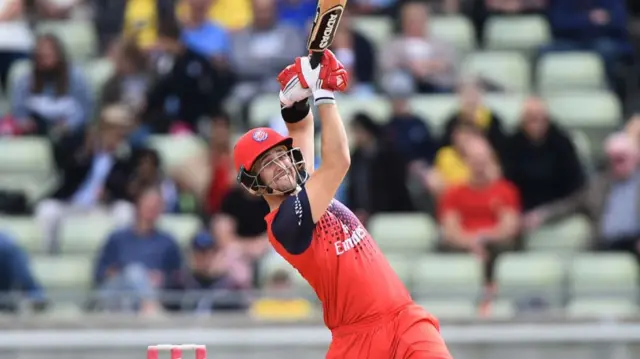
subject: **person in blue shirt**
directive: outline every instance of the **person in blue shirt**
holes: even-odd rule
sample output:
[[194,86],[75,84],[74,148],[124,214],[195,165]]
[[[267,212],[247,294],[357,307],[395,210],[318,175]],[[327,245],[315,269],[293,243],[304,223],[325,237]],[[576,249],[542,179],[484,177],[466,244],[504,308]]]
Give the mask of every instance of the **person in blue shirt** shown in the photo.
[[6,234],[0,232],[0,311],[7,311],[12,312],[17,310],[18,306],[15,300],[15,296],[16,291],[23,293],[25,298],[32,304],[35,310],[41,310],[46,308],[47,303],[44,290],[39,282],[34,276],[30,268],[28,256],[22,248],[10,237]]
[[94,276],[94,284],[99,290],[99,305],[102,309],[111,310],[139,310],[144,314],[153,314],[159,310],[159,292],[171,284],[176,278],[182,265],[182,261],[179,247],[175,239],[172,235],[157,228],[156,223],[164,208],[161,192],[158,187],[150,187],[140,192],[136,202],[136,223],[131,227],[117,230],[110,235],[107,241],[99,254]]
[[306,30],[306,27],[312,22],[315,15],[317,4],[317,0],[278,0],[278,15],[280,23],[285,23],[290,26],[295,27],[301,30]]
[[211,4],[212,0],[187,0],[188,16],[183,26],[182,33],[182,39],[187,47],[199,54],[210,59],[218,60],[222,61],[229,54],[230,48],[230,40],[227,31],[221,26],[213,22],[208,19],[209,8]]

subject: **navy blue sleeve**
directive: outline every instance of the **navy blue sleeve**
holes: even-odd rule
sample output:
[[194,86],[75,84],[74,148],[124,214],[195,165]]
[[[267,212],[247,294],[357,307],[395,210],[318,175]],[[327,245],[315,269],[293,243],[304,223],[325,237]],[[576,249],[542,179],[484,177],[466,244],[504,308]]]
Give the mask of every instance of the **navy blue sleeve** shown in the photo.
[[100,284],[105,280],[107,275],[107,271],[115,265],[117,265],[117,255],[119,238],[118,233],[120,232],[113,232],[108,238],[105,244],[99,254],[98,260],[94,274],[94,284]]
[[309,200],[304,187],[300,192],[287,198],[281,205],[274,219],[271,227],[272,233],[277,241],[291,254],[302,254],[310,245],[312,240],[315,224],[312,217]]

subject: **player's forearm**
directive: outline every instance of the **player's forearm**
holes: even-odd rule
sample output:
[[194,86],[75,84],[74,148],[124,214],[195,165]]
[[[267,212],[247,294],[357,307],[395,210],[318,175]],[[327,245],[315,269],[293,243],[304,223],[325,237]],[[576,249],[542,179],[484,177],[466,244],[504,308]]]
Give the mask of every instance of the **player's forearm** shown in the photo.
[[308,131],[313,129],[313,114],[310,110],[304,119],[298,122],[293,123],[285,122],[286,127],[290,136],[297,133],[308,133]]
[[322,126],[321,139],[321,151],[323,166],[329,165],[338,167],[347,171],[350,165],[350,155],[348,139],[345,128],[337,108],[336,104],[320,104],[318,108],[319,115]]

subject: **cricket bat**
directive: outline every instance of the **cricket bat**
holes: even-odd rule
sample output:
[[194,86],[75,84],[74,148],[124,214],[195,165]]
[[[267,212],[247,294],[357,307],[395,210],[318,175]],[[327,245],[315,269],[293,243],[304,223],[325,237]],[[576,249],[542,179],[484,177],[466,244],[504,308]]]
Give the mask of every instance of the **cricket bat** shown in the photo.
[[344,12],[347,0],[318,0],[318,3],[314,20],[307,44],[308,50],[311,52],[310,57],[310,63],[312,68],[316,68],[320,63],[324,51],[329,48],[333,41],[342,16]]

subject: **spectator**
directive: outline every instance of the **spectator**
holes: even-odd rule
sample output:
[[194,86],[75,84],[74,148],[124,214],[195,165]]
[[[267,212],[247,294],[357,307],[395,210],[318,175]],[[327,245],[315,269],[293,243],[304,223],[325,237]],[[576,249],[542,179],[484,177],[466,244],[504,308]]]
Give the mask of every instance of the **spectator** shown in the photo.
[[204,200],[201,204],[206,215],[211,216],[219,211],[223,199],[235,181],[235,173],[231,153],[232,144],[230,118],[225,114],[220,114],[212,119],[209,138],[209,148],[185,162],[174,171],[176,180],[181,188]]
[[125,140],[131,120],[126,108],[111,106],[102,111],[101,121],[97,129],[91,128],[82,136],[70,135],[63,138],[54,145],[53,152],[55,162],[62,179],[59,187],[47,198],[36,205],[35,215],[42,231],[45,244],[50,252],[59,251],[58,231],[60,224],[68,216],[108,209],[119,224],[128,224],[134,218],[131,204],[121,199],[127,198],[126,186],[122,179],[127,178],[130,170],[130,161]]
[[622,60],[631,56],[633,51],[629,39],[627,27],[627,11],[623,0],[591,1],[555,0],[549,2],[549,20],[554,37],[554,42],[541,50],[543,54],[556,51],[595,51],[601,56],[605,64],[610,79],[615,79],[615,67]]
[[[307,30],[307,26],[313,21],[316,11],[317,5],[317,1],[313,0],[278,0],[278,17],[280,23],[284,23],[303,31]],[[341,28],[344,24],[343,22],[345,17],[341,18]]]
[[381,212],[405,212],[414,210],[407,187],[407,165],[405,160],[389,147],[380,142],[380,128],[371,118],[364,114],[357,114],[351,122],[351,130],[354,140],[354,150],[352,154],[351,165],[348,176],[348,200],[349,206],[362,222],[366,223],[368,218],[372,215]]
[[488,285],[495,280],[493,271],[495,260],[500,252],[514,247],[520,226],[519,222],[520,204],[519,194],[514,185],[501,177],[499,167],[492,150],[485,140],[478,137],[469,142],[465,158],[470,171],[469,181],[465,184],[449,188],[444,193],[439,202],[438,215],[443,237],[441,244],[443,251],[466,251],[475,253],[485,265],[485,279]]
[[37,15],[37,20],[63,20],[73,18],[88,20],[91,14],[89,3],[82,0],[36,0],[38,1],[33,1]]
[[[463,2],[468,2],[465,0],[424,0],[423,2],[427,4],[432,12],[438,14],[446,14],[444,15],[452,14],[456,14],[460,12]],[[417,0],[396,0],[396,7],[401,7],[405,4]]]
[[468,183],[470,176],[470,170],[465,160],[468,154],[468,144],[478,137],[482,137],[482,133],[476,126],[463,122],[455,127],[452,133],[452,141],[451,145],[441,147],[436,154],[434,162],[434,173],[429,173],[430,177],[426,177],[426,183],[431,192],[437,196],[441,194],[444,190],[453,186],[463,185]]
[[253,0],[253,7],[254,19],[252,25],[234,34],[232,38],[232,47],[231,62],[235,73],[238,77],[239,82],[234,91],[234,96],[241,101],[248,101],[258,93],[279,91],[278,82],[274,80],[282,69],[289,64],[291,59],[305,53],[305,38],[298,29],[277,23],[277,12],[275,0]]
[[204,231],[199,233],[193,238],[189,255],[189,266],[181,271],[181,274],[172,289],[176,297],[166,299],[180,299],[179,302],[171,301],[167,302],[167,308],[171,310],[183,310],[203,312],[222,310],[237,310],[246,308],[248,299],[246,290],[250,288],[252,271],[235,251],[224,251],[210,233]]
[[8,74],[12,64],[17,60],[27,58],[34,45],[34,40],[26,18],[25,0],[5,0],[0,5],[0,89],[5,89],[9,87],[8,81]]
[[522,207],[525,214],[525,221],[541,207],[568,197],[579,191],[585,182],[585,176],[575,148],[569,136],[560,128],[550,121],[547,109],[541,99],[532,97],[525,102],[519,129],[516,133],[510,136],[506,144],[505,167],[505,177],[511,181],[519,189],[522,200]]
[[626,133],[630,136],[640,145],[640,113],[635,113],[637,114],[632,115],[630,119],[627,122],[624,129]]
[[172,0],[93,0],[94,13],[100,15],[95,17],[95,25],[101,51],[103,52],[109,49],[113,41],[124,35],[126,37],[134,36],[138,45],[144,49],[150,49],[156,43],[158,28],[161,19],[174,18],[174,1]]
[[637,143],[627,133],[614,133],[607,138],[604,145],[608,163],[608,170],[598,175],[580,192],[571,197],[545,207],[543,211],[539,211],[539,218],[537,222],[541,224],[550,221],[556,220],[580,211],[588,215],[594,225],[592,243],[595,248],[603,250],[614,250],[631,252],[640,258],[640,210],[637,199],[640,194],[640,173],[638,167],[640,160],[640,154]]
[[185,0],[187,14],[183,21],[184,26],[182,36],[183,41],[186,46],[195,52],[209,59],[220,61],[225,61],[229,55],[230,49],[230,40],[226,30],[217,23],[208,19],[207,12],[212,3],[212,0]]
[[13,115],[26,132],[44,135],[51,133],[58,136],[81,130],[91,117],[93,113],[91,93],[87,82],[81,70],[68,61],[61,43],[54,35],[42,35],[37,40],[33,63],[33,70],[29,73],[25,74],[13,84],[12,97],[12,103]]
[[484,38],[484,25],[487,19],[492,16],[505,16],[535,14],[542,14],[546,10],[547,4],[551,0],[480,0],[471,2],[471,16],[475,26],[478,42],[482,45]]
[[453,47],[434,38],[429,33],[429,11],[426,5],[420,2],[413,1],[405,4],[401,10],[401,34],[394,39],[385,49],[382,60],[383,69],[387,72],[400,72],[410,76],[414,79],[419,93],[436,93],[449,92],[453,89],[457,75],[455,51]]
[[[266,230],[266,225],[264,218],[269,212],[269,208],[266,202],[262,198],[253,195],[241,188],[237,186],[228,191],[222,201],[220,213],[213,217],[212,224],[213,235],[215,236],[224,250],[238,250],[248,262],[254,265],[254,268],[257,272],[257,261],[263,257],[269,249],[269,245]],[[257,275],[253,278],[257,280]]]
[[147,126],[155,133],[177,132],[183,130],[195,132],[202,121],[208,121],[213,116],[220,111],[221,102],[226,96],[230,87],[229,78],[214,67],[208,59],[198,54],[184,45],[180,38],[180,26],[173,21],[162,22],[159,32],[159,38],[156,46],[160,52],[157,61],[157,68],[159,75],[158,82],[151,87],[147,100],[147,107],[143,117]]
[[[251,0],[215,0],[209,5],[209,9],[206,13],[209,20],[222,26],[229,31],[234,32],[249,26],[253,17],[253,10],[251,4]],[[190,0],[179,0],[174,2],[177,4],[177,12],[180,19],[184,19],[188,15],[187,2]]]
[[450,145],[452,140],[452,133],[457,124],[462,123],[468,123],[476,126],[483,132],[500,157],[502,156],[504,144],[506,141],[506,136],[503,131],[502,126],[502,120],[490,109],[484,105],[482,95],[482,90],[478,82],[474,79],[470,79],[461,82],[458,90],[458,94],[460,102],[460,108],[450,117],[446,123],[442,143],[445,146]]
[[290,273],[285,270],[279,269],[271,274],[267,280],[264,292],[266,296],[255,301],[251,307],[251,314],[258,318],[276,320],[289,319],[298,320],[308,318],[313,312],[313,305],[306,299],[295,296],[292,279]]
[[[136,202],[136,220],[133,226],[113,232],[109,237],[99,254],[94,275],[94,283],[100,290],[100,307],[109,310],[139,310],[144,314],[155,314],[159,309],[159,295],[158,291],[171,286],[172,281],[176,281],[181,267],[180,249],[175,239],[169,234],[157,229],[156,224],[163,208],[162,197],[159,188],[150,187],[141,192]],[[128,298],[134,299],[130,306],[126,304]]]
[[19,306],[15,299],[16,290],[23,293],[35,310],[42,310],[46,307],[47,303],[44,290],[33,274],[30,267],[27,253],[8,236],[4,234],[0,234],[0,312],[14,312],[18,310]]
[[345,12],[337,31],[332,45],[332,49],[336,56],[343,64],[350,74],[350,86],[349,93],[357,95],[362,94],[366,95],[374,93],[375,69],[377,62],[375,49],[369,40],[353,28],[350,14]]
[[383,14],[390,13],[394,7],[398,0],[354,0],[347,3],[349,9],[356,14],[361,15],[370,15]]
[[165,205],[164,211],[168,213],[179,211],[179,194],[175,183],[163,173],[161,159],[156,150],[145,148],[137,151],[133,159],[133,171],[132,175],[128,181],[128,194],[131,199],[139,197],[141,191],[148,187],[157,186],[159,189]]
[[115,72],[105,84],[102,93],[101,106],[122,103],[128,105],[135,113],[139,113],[144,109],[146,93],[150,84],[150,76],[147,56],[142,49],[138,47],[137,43],[131,39],[121,38],[116,43],[114,47],[115,62]]

